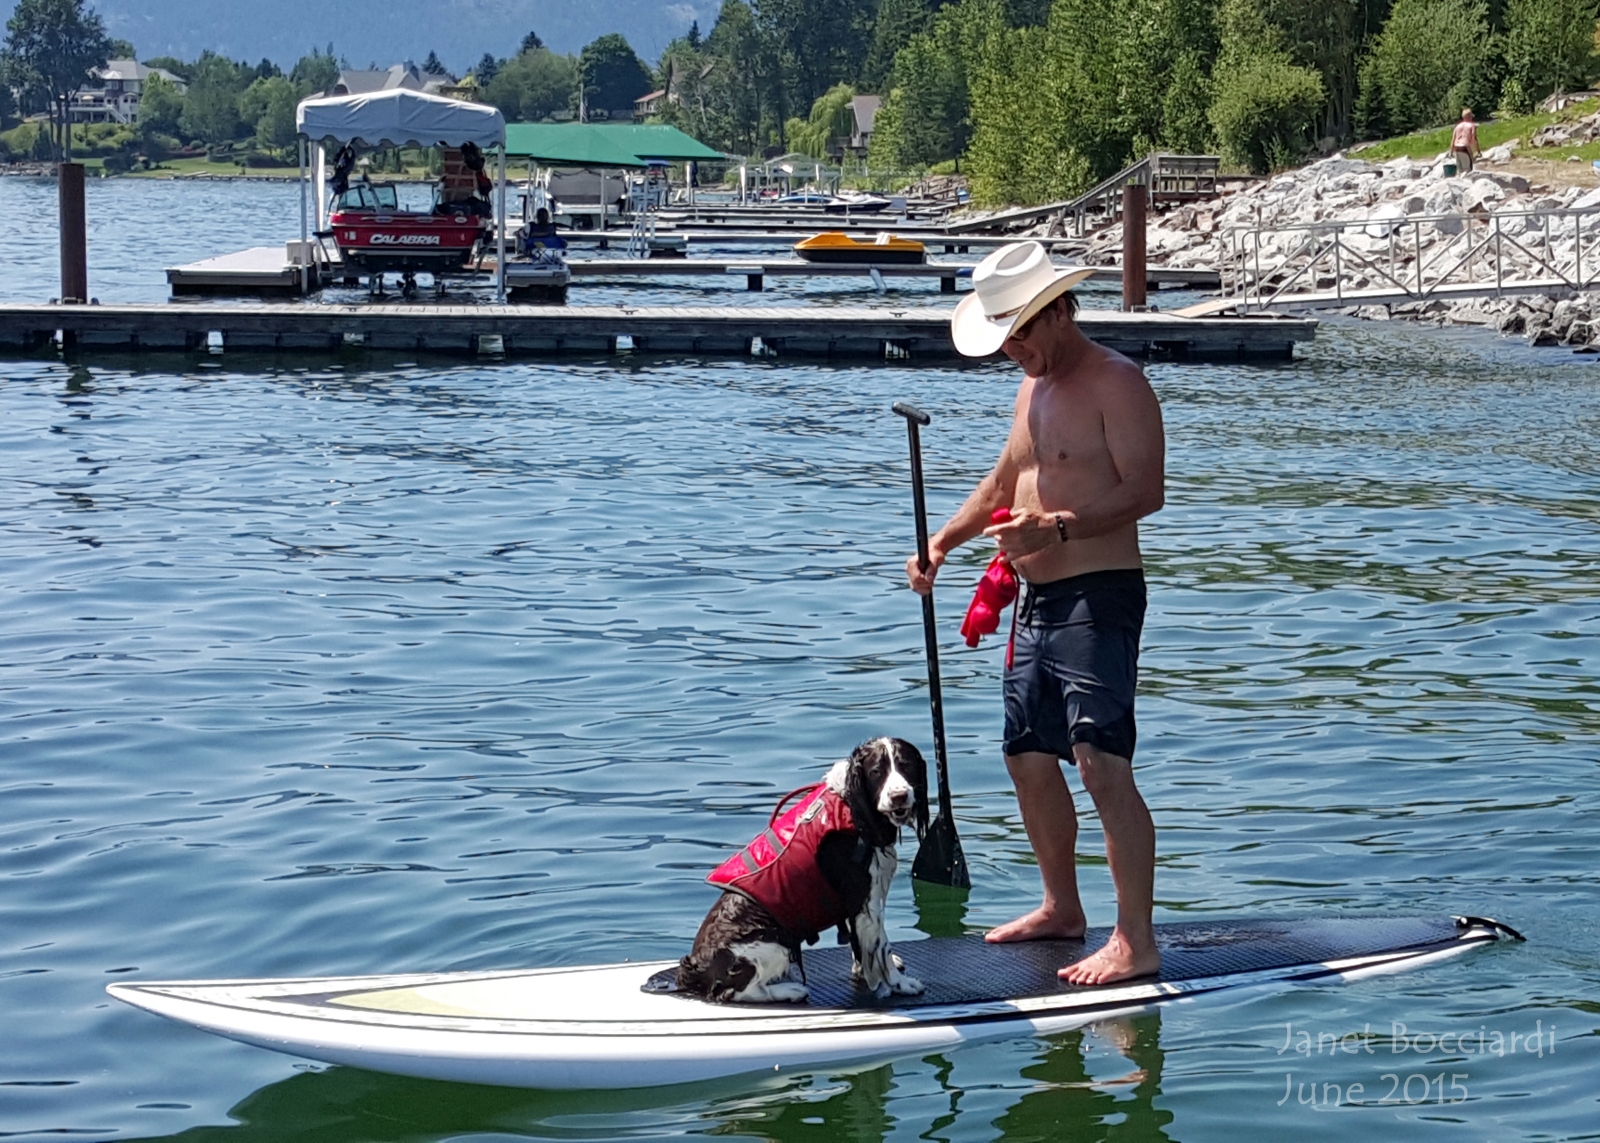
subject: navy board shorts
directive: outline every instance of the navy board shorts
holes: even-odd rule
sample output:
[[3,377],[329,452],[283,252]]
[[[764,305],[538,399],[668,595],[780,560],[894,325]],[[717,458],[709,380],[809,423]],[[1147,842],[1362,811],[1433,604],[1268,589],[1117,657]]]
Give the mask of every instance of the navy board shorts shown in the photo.
[[1004,677],[1004,748],[1007,756],[1036,751],[1071,759],[1073,746],[1081,742],[1118,757],[1132,759],[1137,740],[1134,707],[1139,644],[1146,607],[1146,586],[1142,569],[1118,569],[1086,573],[1043,584],[1024,584],[1014,620],[1011,651]]

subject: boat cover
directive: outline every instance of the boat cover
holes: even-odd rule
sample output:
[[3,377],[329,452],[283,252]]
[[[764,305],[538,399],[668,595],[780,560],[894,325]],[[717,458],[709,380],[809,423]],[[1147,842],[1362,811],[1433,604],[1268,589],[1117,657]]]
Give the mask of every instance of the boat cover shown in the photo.
[[302,101],[297,107],[297,133],[311,140],[344,144],[359,140],[367,146],[458,146],[470,142],[486,150],[505,143],[505,121],[500,111],[493,107],[402,89],[392,89],[372,93],[313,98]]

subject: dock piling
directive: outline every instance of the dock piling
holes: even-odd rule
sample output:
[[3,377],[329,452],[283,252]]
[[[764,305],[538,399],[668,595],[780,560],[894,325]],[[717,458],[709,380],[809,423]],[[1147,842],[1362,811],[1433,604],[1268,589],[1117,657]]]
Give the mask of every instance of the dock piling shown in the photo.
[[1148,197],[1147,187],[1141,184],[1130,183],[1123,186],[1123,298],[1122,309],[1127,313],[1147,305],[1146,235],[1146,212]]
[[65,304],[84,304],[89,300],[87,269],[85,189],[85,167],[80,163],[62,162],[58,169],[58,201],[59,207],[61,302]]

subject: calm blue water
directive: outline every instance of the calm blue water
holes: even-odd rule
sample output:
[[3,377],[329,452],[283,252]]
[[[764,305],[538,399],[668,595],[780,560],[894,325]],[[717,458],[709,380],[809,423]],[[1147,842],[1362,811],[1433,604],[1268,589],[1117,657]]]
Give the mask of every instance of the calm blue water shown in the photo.
[[[1000,448],[1015,378],[1006,368],[924,369],[645,358],[465,366],[442,359],[179,356],[0,362],[0,1133],[212,1140],[608,1139],[700,1135],[755,1139],[1567,1139],[1600,1135],[1600,793],[1600,436],[1596,362],[1469,332],[1333,322],[1293,366],[1152,366],[1169,429],[1169,506],[1145,528],[1152,589],[1142,671],[1140,781],[1159,826],[1159,916],[1472,912],[1503,918],[1531,938],[1400,976],[1170,1010],[1045,1041],[1017,1040],[883,1066],[625,1094],[542,1094],[425,1083],[317,1066],[217,1039],[115,1004],[102,990],[113,979],[365,973],[570,964],[680,955],[710,900],[703,872],[750,835],[772,801],[872,734],[929,741],[919,611],[899,572],[913,539],[903,429],[888,404],[912,398],[935,416],[925,438],[932,514],[950,511]],[[981,929],[1034,903],[1037,877],[999,757],[998,643],[966,651],[954,628],[988,552],[973,547],[946,574],[940,597],[956,814],[976,885],[959,923]],[[91,185],[91,209],[125,216],[97,239],[91,273],[102,298],[161,297],[157,270],[114,269],[103,249],[158,248],[156,263],[274,239],[297,222],[246,233],[236,186]],[[1535,1031],[1545,1050],[1468,1056],[1395,1052],[1397,1034]],[[54,293],[54,252],[36,215],[3,292],[30,300]],[[951,922],[948,902],[917,900],[903,879],[890,899],[896,936]],[[1111,889],[1092,819],[1081,843],[1091,921],[1111,919]],[[1371,1028],[1373,1054],[1299,1054],[1284,1041]],[[199,211],[229,219],[203,244],[168,217]],[[7,223],[52,188],[4,182]],[[1356,1083],[1365,1106],[1307,1106],[1303,1097]]]

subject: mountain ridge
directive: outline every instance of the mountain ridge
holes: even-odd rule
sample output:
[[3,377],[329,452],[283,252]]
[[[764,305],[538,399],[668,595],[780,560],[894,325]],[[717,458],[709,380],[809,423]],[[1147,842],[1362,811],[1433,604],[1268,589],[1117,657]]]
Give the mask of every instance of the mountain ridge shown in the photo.
[[[514,55],[526,33],[534,30],[551,50],[572,54],[601,34],[620,30],[642,59],[653,62],[671,39],[687,32],[693,20],[708,31],[719,7],[715,0],[676,0],[663,5],[621,0],[603,6],[567,0],[351,0],[329,5],[321,0],[279,0],[269,5],[233,0],[90,0],[90,6],[101,15],[111,36],[132,41],[141,60],[168,55],[191,61],[206,49],[252,63],[265,57],[288,69],[303,53],[332,44],[335,53],[357,68],[411,59],[419,63],[433,50],[452,73],[464,74],[488,51],[499,57]],[[0,17],[10,19],[16,0],[0,0]]]

